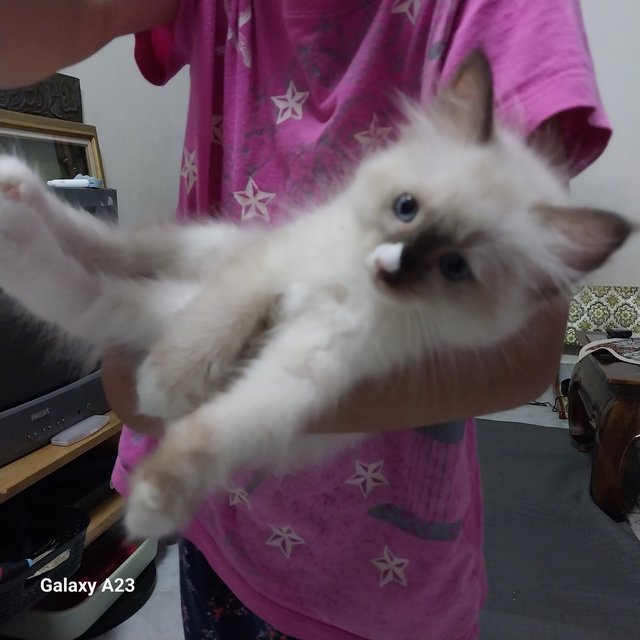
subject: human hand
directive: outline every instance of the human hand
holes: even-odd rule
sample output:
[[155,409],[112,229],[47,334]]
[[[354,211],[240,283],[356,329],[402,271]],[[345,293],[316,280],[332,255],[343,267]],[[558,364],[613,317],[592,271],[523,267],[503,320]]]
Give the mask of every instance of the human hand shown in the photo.
[[38,81],[58,70],[76,63],[90,56],[116,37],[150,29],[170,21],[176,13],[178,0],[76,0],[29,0],[0,0],[0,88],[14,88]]
[[138,412],[136,386],[135,365],[124,354],[114,349],[104,354],[102,360],[102,382],[105,393],[115,414],[128,426],[138,432],[158,436],[164,432],[164,422],[158,418],[142,415]]

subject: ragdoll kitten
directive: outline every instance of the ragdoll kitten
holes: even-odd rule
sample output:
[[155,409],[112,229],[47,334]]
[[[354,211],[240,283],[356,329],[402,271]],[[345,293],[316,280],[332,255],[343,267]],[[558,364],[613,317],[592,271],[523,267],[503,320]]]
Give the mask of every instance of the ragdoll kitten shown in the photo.
[[363,379],[389,375],[396,369],[453,348],[477,348],[499,343],[522,328],[545,299],[567,294],[580,277],[599,266],[625,241],[632,228],[623,218],[609,212],[571,208],[561,179],[517,137],[493,122],[491,72],[484,56],[476,54],[468,58],[426,115],[417,107],[406,107],[407,121],[397,142],[361,163],[349,185],[326,204],[275,229],[242,228],[224,223],[156,226],[134,231],[110,227],[59,202],[24,165],[9,157],[0,158],[0,286],[30,312],[82,340],[99,355],[107,346],[125,345],[146,355],[137,375],[140,412],[170,420],[156,452],[140,465],[132,480],[126,523],[131,534],[161,536],[185,525],[205,493],[224,488],[232,472],[244,464],[284,469],[294,463],[325,455],[352,441],[354,436],[301,435],[311,417],[336,405],[343,394]]

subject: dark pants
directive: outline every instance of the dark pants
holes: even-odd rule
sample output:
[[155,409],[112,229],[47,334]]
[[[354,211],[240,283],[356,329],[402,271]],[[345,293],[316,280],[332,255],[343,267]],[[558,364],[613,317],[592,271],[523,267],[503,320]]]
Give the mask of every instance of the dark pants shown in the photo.
[[179,546],[180,568],[180,585],[184,634],[185,640],[296,640],[282,634],[248,610],[213,571],[205,558],[195,546],[185,539],[180,539]]

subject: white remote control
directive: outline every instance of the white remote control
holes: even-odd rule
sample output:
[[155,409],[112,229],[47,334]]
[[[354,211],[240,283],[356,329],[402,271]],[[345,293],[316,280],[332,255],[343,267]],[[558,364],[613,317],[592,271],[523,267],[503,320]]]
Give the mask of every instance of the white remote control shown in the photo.
[[51,440],[51,445],[64,446],[69,446],[83,439],[96,432],[106,425],[109,421],[109,417],[102,415],[93,415],[77,423],[54,436]]

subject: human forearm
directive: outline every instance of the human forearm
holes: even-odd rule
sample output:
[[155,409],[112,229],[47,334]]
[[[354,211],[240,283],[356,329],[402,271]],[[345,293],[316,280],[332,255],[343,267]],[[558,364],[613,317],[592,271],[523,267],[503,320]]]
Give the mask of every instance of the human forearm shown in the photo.
[[522,334],[495,348],[467,354],[461,353],[428,361],[411,369],[394,374],[385,380],[368,382],[346,396],[337,411],[325,414],[308,426],[311,432],[372,432],[413,428],[509,409],[523,404],[537,397],[548,388],[557,370],[562,349],[568,306],[563,300],[542,311],[530,324]]
[[80,61],[97,51],[117,36],[146,29],[168,22],[174,15],[178,0],[77,0],[0,0],[0,89],[26,85],[37,81],[64,67]]
[[[533,320],[522,334],[499,346],[470,354],[458,353],[447,358],[431,359],[412,369],[393,374],[384,380],[367,382],[349,393],[336,411],[327,412],[308,425],[309,432],[374,432],[412,428],[513,408],[539,396],[550,384],[557,370],[563,342],[568,306],[565,302],[558,302],[544,310]],[[135,368],[127,357],[114,351],[105,355],[102,362],[103,385],[115,411],[122,420],[137,431],[160,435],[164,426],[161,420],[138,414],[135,390]]]
[[102,384],[111,407],[121,421],[136,431],[153,435],[161,435],[164,429],[164,423],[161,419],[140,414],[137,405],[137,395],[135,390],[136,380],[136,367],[128,354],[119,353],[116,348],[103,355],[101,366],[102,370]]

